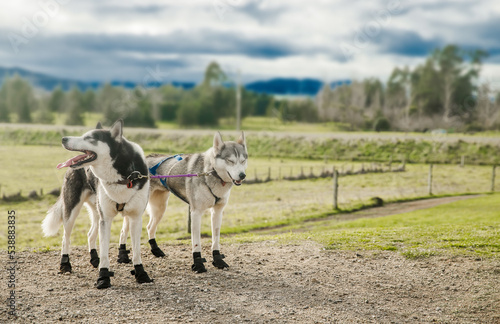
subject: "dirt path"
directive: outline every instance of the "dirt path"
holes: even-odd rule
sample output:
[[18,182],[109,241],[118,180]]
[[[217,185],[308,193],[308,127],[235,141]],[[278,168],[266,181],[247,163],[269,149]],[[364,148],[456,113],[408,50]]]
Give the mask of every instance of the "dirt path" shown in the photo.
[[[227,272],[211,267],[211,258],[207,257],[207,273],[195,274],[190,271],[191,255],[189,246],[159,244],[168,256],[161,259],[153,257],[143,244],[143,264],[155,282],[151,284],[137,285],[130,274],[132,266],[116,264],[117,244],[111,246],[111,270],[115,271],[111,288],[103,291],[93,288],[98,272],[91,267],[85,246],[74,248],[71,255],[73,275],[58,275],[59,251],[52,251],[45,253],[17,252],[16,287],[16,304],[18,317],[15,321],[7,313],[7,270],[0,271],[0,300],[0,322],[33,323],[73,322],[94,323],[317,323],[500,323],[500,260],[463,258],[433,257],[420,260],[409,260],[391,251],[372,252],[327,251],[315,242],[305,241],[295,245],[281,245],[275,241],[266,242],[227,245],[222,248],[230,268]],[[473,196],[443,198],[399,204],[400,208],[392,205],[350,214],[351,218],[379,216],[433,206]],[[0,264],[7,265],[8,257],[5,251],[0,251]],[[208,248],[210,239],[203,239],[203,245]],[[209,251],[204,249],[204,256],[209,256]]]
[[[481,195],[465,195],[463,196],[459,196],[435,198],[411,201],[399,203],[392,203],[379,207],[370,208],[350,213],[335,214],[327,217],[307,220],[299,229],[295,228],[294,227],[293,232],[303,232],[309,230],[320,222],[323,223],[347,221],[355,220],[361,218],[371,218],[382,217],[404,213],[425,209],[452,202],[479,197]],[[255,233],[277,234],[283,232],[290,232],[288,225],[284,225],[254,230]]]
[[[131,265],[118,265],[113,259],[111,267],[115,272],[111,288],[103,291],[93,288],[98,272],[89,265],[86,249],[77,247],[71,255],[74,273],[70,275],[57,275],[59,253],[55,251],[44,253],[22,252],[18,254],[17,284],[16,288],[18,323],[51,323],[55,322],[112,323],[140,322],[145,323],[397,323],[498,323],[500,319],[499,261],[433,257],[422,261],[408,260],[397,254],[389,252],[350,252],[324,251],[319,244],[308,241],[296,246],[280,246],[275,242],[230,245],[223,248],[231,268],[227,271],[218,270],[209,265],[207,274],[195,274],[190,271],[190,251],[186,246],[162,246],[169,257],[163,259],[153,258],[148,251],[143,251],[145,268],[156,281],[151,284],[137,285],[130,274]],[[3,301],[0,307],[0,323],[8,319],[6,305]],[[6,286],[6,271],[1,271],[2,288]],[[0,262],[6,265],[7,255],[1,252]],[[5,302],[7,290],[1,289],[1,299]],[[117,256],[117,246],[111,248],[111,255]]]
[[479,197],[481,195],[466,195],[464,196],[458,196],[446,197],[427,199],[397,203],[386,204],[384,206],[363,210],[349,214],[344,214],[334,219],[341,221],[358,219],[359,218],[370,218],[387,216],[410,212],[422,209],[425,209],[457,201]]

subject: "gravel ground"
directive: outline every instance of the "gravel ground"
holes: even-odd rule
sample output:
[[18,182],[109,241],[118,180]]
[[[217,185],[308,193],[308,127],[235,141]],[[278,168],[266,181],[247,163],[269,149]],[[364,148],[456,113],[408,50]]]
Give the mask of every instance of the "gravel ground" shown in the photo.
[[[93,287],[99,272],[90,265],[85,247],[75,247],[71,255],[73,274],[58,275],[59,252],[55,251],[45,253],[17,252],[16,293],[18,319],[8,317],[6,303],[0,304],[0,322],[37,323],[70,322],[97,323],[124,323],[128,322],[151,323],[239,323],[243,322],[258,323],[426,323],[430,322],[451,323],[500,323],[500,260],[434,257],[418,260],[408,260],[394,252],[362,252],[326,251],[317,243],[308,241],[295,245],[282,245],[274,241],[265,242],[227,245],[222,248],[231,269],[224,271],[213,268],[210,257],[207,264],[208,273],[195,274],[190,271],[191,259],[190,249],[185,245],[160,245],[168,257],[160,259],[154,257],[143,247],[143,264],[155,283],[138,285],[130,274],[131,265],[116,264],[117,245],[112,246],[112,287],[106,290],[98,290]],[[1,298],[4,302],[8,296],[7,285],[7,270],[0,272],[2,285]],[[0,260],[4,266],[7,262],[7,254],[2,250]],[[210,251],[204,251],[204,256],[208,256]]]

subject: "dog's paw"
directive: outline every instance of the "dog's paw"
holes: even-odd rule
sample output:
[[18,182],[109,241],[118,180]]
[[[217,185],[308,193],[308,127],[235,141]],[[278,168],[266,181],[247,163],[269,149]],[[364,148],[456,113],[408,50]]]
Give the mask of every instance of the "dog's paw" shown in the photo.
[[195,262],[197,261],[195,261],[193,265],[192,263],[192,271],[196,272],[197,273],[202,273],[207,272],[207,270],[204,265],[203,262],[206,262],[206,259],[200,258],[200,259],[204,261]]
[[163,257],[167,256],[165,254],[158,246],[155,239],[151,239],[148,241],[151,247],[151,252],[152,252],[154,256],[159,257]]
[[72,271],[72,267],[69,259],[69,255],[67,254],[63,254],[65,255],[62,255],[60,266],[60,274],[71,273]]
[[196,272],[197,273],[202,273],[207,272],[207,270],[204,265],[204,264],[206,261],[206,259],[201,257],[201,253],[199,252],[194,252],[193,255],[194,262],[192,266],[192,271]]
[[100,260],[97,253],[96,249],[92,249],[90,252],[90,256],[91,256],[90,262],[94,268],[97,268],[100,262]]
[[110,279],[109,277],[106,277],[102,278],[98,278],[97,283],[95,285],[96,288],[99,289],[105,289],[111,287]]
[[159,257],[164,257],[166,256],[164,252],[158,247],[154,248],[152,248],[151,251],[152,252],[154,256]]
[[136,281],[141,284],[144,283],[150,283],[154,281],[154,279],[151,279],[145,271],[142,264],[138,265],[136,265],[134,266],[134,270],[131,271],[131,274],[135,276]]
[[229,268],[229,265],[224,261],[222,260],[226,257],[222,254],[220,254],[220,251],[216,250],[214,250],[213,253],[213,263],[212,261],[213,266],[219,269],[222,269]]
[[110,278],[114,276],[114,272],[112,272],[108,271],[108,268],[101,268],[99,272],[99,276],[95,286],[98,289],[105,289],[111,287]]
[[127,250],[124,243],[121,245],[120,245],[117,262],[123,264],[128,264],[132,262],[132,261],[129,257],[130,250]]

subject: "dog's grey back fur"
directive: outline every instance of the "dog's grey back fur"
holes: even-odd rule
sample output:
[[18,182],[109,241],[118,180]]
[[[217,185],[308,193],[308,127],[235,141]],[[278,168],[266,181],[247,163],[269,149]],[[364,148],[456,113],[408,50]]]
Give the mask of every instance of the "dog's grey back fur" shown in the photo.
[[[199,173],[214,170],[204,153],[198,153],[194,154],[183,154],[181,162],[174,158],[169,159],[161,164],[156,171],[158,175],[177,175]],[[193,196],[188,193],[188,189],[192,186],[204,186],[207,184],[212,184],[214,176],[209,176],[205,177],[189,177],[169,178],[164,180],[167,181],[167,185],[190,204],[192,204]],[[146,160],[149,168],[153,167],[170,155],[162,155],[154,154],[146,157]],[[152,191],[165,188],[159,179],[153,178],[150,184]]]

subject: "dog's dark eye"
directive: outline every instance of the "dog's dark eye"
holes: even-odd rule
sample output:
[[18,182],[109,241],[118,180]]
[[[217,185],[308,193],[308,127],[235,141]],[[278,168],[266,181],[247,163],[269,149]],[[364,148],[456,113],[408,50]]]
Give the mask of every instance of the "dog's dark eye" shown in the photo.
[[226,162],[229,164],[235,164],[235,161],[227,159],[226,158]]

